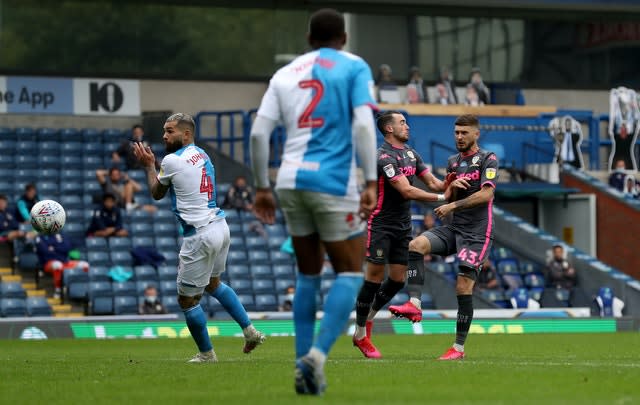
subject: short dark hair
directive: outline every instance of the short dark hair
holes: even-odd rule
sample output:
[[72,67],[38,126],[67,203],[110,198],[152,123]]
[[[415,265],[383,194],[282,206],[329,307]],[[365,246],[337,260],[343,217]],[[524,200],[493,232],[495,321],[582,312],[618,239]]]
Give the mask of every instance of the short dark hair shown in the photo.
[[176,121],[178,127],[182,128],[183,130],[188,129],[195,137],[195,122],[192,116],[188,114],[182,113],[176,113],[169,116],[166,120],[166,122]]
[[317,11],[312,14],[309,21],[309,40],[314,41],[325,42],[341,38],[345,32],[345,23],[343,15],[335,9],[325,8]]
[[381,113],[377,116],[377,127],[380,132],[384,135],[386,135],[385,131],[385,127],[390,124],[393,120],[395,114],[399,114],[402,115],[402,113],[398,111],[392,110],[388,110]]
[[120,168],[116,166],[113,166],[109,168],[108,173],[110,175],[115,171],[120,171]]
[[132,126],[131,130],[132,132],[136,129],[141,129],[144,133],[144,129],[143,126],[139,124],[136,124]]
[[115,195],[112,193],[111,193],[108,192],[103,194],[103,199],[102,197],[103,202],[107,200],[108,199],[113,199],[115,202],[116,198]]
[[8,199],[6,195],[4,194],[0,194],[0,200],[8,201]]
[[26,192],[32,189],[35,190],[36,188],[35,184],[33,183],[29,183],[25,185],[24,191]]
[[455,121],[455,125],[458,126],[467,126],[479,128],[479,121],[477,116],[473,114],[465,114],[458,116]]

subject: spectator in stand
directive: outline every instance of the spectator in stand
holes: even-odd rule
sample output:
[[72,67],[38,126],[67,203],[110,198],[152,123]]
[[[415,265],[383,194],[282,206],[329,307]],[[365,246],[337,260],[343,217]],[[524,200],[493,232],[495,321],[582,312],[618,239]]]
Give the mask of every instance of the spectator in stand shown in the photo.
[[390,102],[395,100],[386,100],[385,97],[382,97],[381,91],[397,91],[397,86],[396,82],[392,79],[392,70],[390,66],[386,64],[382,64],[379,68],[375,83],[378,89],[377,98],[379,102]]
[[293,307],[293,303],[295,292],[295,288],[292,284],[286,288],[285,293],[285,299],[279,309],[282,312],[288,312],[292,311]]
[[490,103],[490,92],[487,86],[484,84],[480,69],[477,67],[473,67],[470,74],[470,80],[468,85],[474,88],[477,94],[479,102],[479,105],[485,105]]
[[469,84],[466,87],[465,105],[474,106],[480,106],[485,104],[479,99],[479,96],[476,89],[473,85]]
[[[112,153],[112,162],[119,165],[124,160],[126,170],[139,169],[143,168],[133,154],[132,142],[141,143],[145,146],[150,146],[144,139],[144,130],[142,126],[136,123],[131,130],[131,138],[123,141],[117,150]],[[156,169],[159,169],[159,163],[156,159]]]
[[114,195],[116,199],[116,203],[119,208],[130,211],[136,208],[141,208],[146,211],[152,213],[157,211],[157,207],[153,205],[147,204],[140,206],[135,202],[134,194],[143,190],[139,183],[129,177],[126,173],[122,173],[118,167],[114,166],[108,170],[102,169],[96,170],[96,176],[98,181],[101,186],[104,193],[108,193]]
[[222,208],[227,209],[235,209],[243,211],[250,211],[253,209],[254,197],[254,192],[252,187],[247,184],[246,176],[240,176],[236,177],[232,185],[227,192],[225,196],[224,203],[222,204]]
[[87,232],[87,236],[110,237],[121,237],[128,236],[128,231],[123,228],[122,217],[120,210],[116,204],[116,199],[114,195],[110,193],[105,193],[103,196],[102,206],[94,211],[91,223]]
[[52,274],[55,288],[54,298],[60,298],[62,287],[62,276],[64,271],[73,268],[80,268],[86,272],[88,271],[89,265],[86,261],[76,260],[72,260],[70,256],[78,257],[72,253],[74,246],[70,238],[60,233],[52,235],[38,235],[35,240],[36,250],[41,266],[46,273]]
[[577,280],[576,271],[566,257],[565,251],[563,245],[557,244],[552,247],[552,256],[548,262],[545,271],[545,278],[549,286],[559,288],[563,288],[571,290],[576,286]]
[[0,193],[0,242],[11,242],[16,239],[23,238],[30,238],[36,235],[30,232],[25,232],[20,229],[20,225],[16,218],[8,209],[8,200],[6,195]]
[[144,300],[139,306],[139,315],[166,314],[167,312],[166,308],[162,304],[158,297],[157,289],[151,285],[145,288],[144,293]]
[[410,70],[409,74],[409,78],[407,86],[407,97],[409,103],[428,103],[428,94],[427,89],[422,77],[419,67],[413,66]]
[[609,186],[619,191],[623,191],[627,174],[625,170],[625,161],[622,159],[620,159],[615,161],[614,169],[610,175],[608,182]]
[[634,176],[629,173],[625,178],[624,183],[624,187],[622,191],[625,197],[631,199],[637,199],[639,196],[639,190],[638,182]]
[[[457,97],[455,93],[455,84],[453,81],[453,76],[448,67],[441,67],[440,78],[438,84],[442,85],[442,90],[438,89],[439,92],[440,104],[458,104]],[[447,101],[443,103],[443,97]],[[444,93],[440,93],[441,90]]]
[[442,83],[438,83],[435,87],[437,92],[437,94],[435,102],[436,104],[447,105],[451,104],[448,97],[446,88],[445,87]]
[[475,289],[478,291],[499,289],[500,288],[497,271],[493,265],[489,260],[485,260],[480,271],[479,271],[477,280],[475,284]]
[[30,183],[25,186],[24,190],[24,194],[18,199],[16,209],[16,214],[15,216],[17,221],[23,223],[30,223],[31,218],[30,213],[31,209],[39,200],[37,194],[37,190],[35,184]]

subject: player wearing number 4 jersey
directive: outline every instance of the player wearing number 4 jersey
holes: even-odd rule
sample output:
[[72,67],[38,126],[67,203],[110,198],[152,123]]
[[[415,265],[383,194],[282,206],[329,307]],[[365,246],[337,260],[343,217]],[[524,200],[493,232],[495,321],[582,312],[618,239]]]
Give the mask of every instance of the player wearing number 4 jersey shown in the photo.
[[218,361],[208,334],[206,322],[207,318],[199,302],[205,290],[217,299],[242,329],[245,339],[244,352],[249,353],[264,340],[265,336],[254,328],[244,308],[233,290],[219,280],[224,271],[230,244],[230,234],[223,211],[216,206],[215,174],[213,164],[205,151],[194,145],[195,123],[190,115],[179,113],[169,116],[164,125],[164,140],[167,154],[162,161],[160,173],[156,174],[155,163],[156,159],[151,149],[138,142],[134,144],[134,153],[145,169],[150,190],[154,199],[159,200],[169,191],[173,210],[183,229],[183,242],[180,250],[177,283],[178,302],[183,311],[187,325],[199,351],[189,362],[196,363],[212,363]]
[[[456,282],[456,291],[458,306],[455,344],[439,358],[443,360],[458,360],[464,358],[464,345],[473,317],[472,291],[476,278],[491,248],[493,236],[492,203],[498,175],[498,161],[494,153],[479,148],[477,142],[480,135],[478,118],[472,115],[462,115],[456,119],[454,133],[456,147],[459,152],[448,159],[447,178],[456,177],[450,184],[452,194],[450,203],[438,207],[433,211],[442,219],[452,214],[451,224],[434,228],[413,239],[409,245],[408,281],[411,298],[405,305],[388,308],[393,314],[404,316],[414,321],[419,321],[421,317],[419,293],[422,288],[424,269],[423,256],[427,254],[448,255],[457,253],[459,270]],[[416,300],[413,290],[418,292]]]
[[[269,137],[278,120],[286,126],[287,138],[275,187],[291,235],[299,269],[293,311],[296,339],[295,388],[297,393],[319,395],[325,390],[324,365],[328,354],[336,339],[344,330],[363,279],[361,272],[364,254],[364,219],[368,216],[376,201],[375,127],[371,109],[374,105],[372,76],[369,67],[361,58],[341,50],[346,41],[344,17],[333,9],[323,9],[314,13],[310,18],[308,40],[313,50],[297,58],[275,73],[264,96],[251,131],[251,158],[257,185],[255,203],[256,213],[263,222],[273,223],[275,206],[268,179]],[[317,335],[314,340],[314,325],[316,317],[316,297],[320,290],[321,272],[326,250],[337,276],[324,301],[324,315]],[[356,178],[356,152],[368,185],[359,196]]]

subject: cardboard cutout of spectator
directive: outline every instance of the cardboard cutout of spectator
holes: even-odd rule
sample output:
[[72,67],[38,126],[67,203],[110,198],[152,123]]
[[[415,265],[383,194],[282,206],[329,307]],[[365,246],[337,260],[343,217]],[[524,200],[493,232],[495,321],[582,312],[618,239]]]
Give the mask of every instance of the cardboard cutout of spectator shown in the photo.
[[551,120],[548,126],[550,134],[554,141],[555,148],[554,161],[560,165],[567,163],[580,170],[584,169],[584,162],[581,150],[581,145],[583,138],[582,129],[580,123],[569,115],[561,117],[557,117]]
[[609,170],[614,171],[614,163],[618,160],[623,160],[625,163],[625,169],[633,172],[637,171],[637,163],[635,157],[634,148],[640,128],[640,111],[638,107],[638,103],[637,96],[635,91],[624,87],[619,87],[610,90],[610,108],[608,132],[612,142],[611,152],[609,158]]

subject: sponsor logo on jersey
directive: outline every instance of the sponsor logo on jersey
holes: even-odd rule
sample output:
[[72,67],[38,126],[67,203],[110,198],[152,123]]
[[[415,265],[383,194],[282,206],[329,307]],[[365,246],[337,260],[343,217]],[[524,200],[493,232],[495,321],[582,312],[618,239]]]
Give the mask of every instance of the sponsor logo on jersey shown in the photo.
[[490,180],[495,178],[496,176],[496,169],[494,168],[487,168],[485,172],[485,174],[486,178]]
[[406,166],[402,167],[399,167],[400,172],[404,175],[406,176],[410,176],[415,175],[416,171],[416,168],[412,166]]
[[390,178],[395,176],[395,170],[392,164],[389,164],[385,166],[384,165],[383,169],[386,175]]
[[[474,170],[474,171],[466,173],[461,173],[456,175],[457,180],[458,179],[473,180],[479,180],[480,178],[480,174],[478,170]],[[494,176],[495,178],[495,174],[494,172]]]

